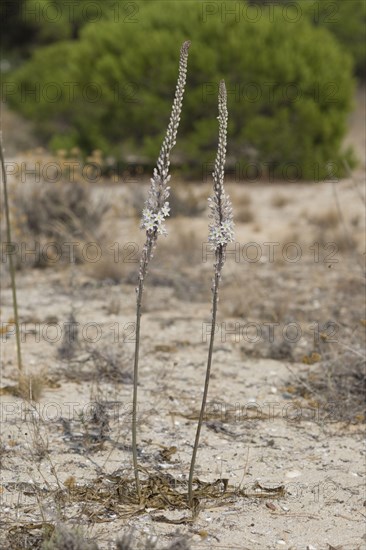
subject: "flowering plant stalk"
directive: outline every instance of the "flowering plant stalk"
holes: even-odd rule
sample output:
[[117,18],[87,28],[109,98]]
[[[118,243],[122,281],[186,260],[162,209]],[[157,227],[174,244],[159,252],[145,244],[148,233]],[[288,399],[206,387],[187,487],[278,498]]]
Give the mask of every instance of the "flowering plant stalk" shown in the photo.
[[137,400],[140,330],[141,311],[144,282],[147,273],[148,265],[153,256],[153,253],[159,234],[167,235],[165,220],[169,213],[169,189],[168,185],[170,178],[169,172],[170,162],[170,153],[175,144],[182,106],[187,70],[188,53],[190,42],[186,41],[182,45],[180,53],[179,73],[171,115],[166,135],[161,148],[156,167],[154,171],[149,192],[142,215],[141,227],[146,233],[146,240],[141,254],[139,271],[138,284],[136,291],[137,295],[136,318],[136,331],[134,365],[133,394],[132,421],[132,445],[133,463],[137,494],[139,499],[141,495],[138,470],[137,449]]
[[219,112],[219,133],[218,148],[213,175],[213,195],[209,198],[210,216],[212,220],[209,226],[209,241],[215,253],[215,271],[212,286],[212,311],[210,341],[204,389],[191,462],[188,485],[188,498],[190,507],[193,508],[193,478],[196,458],[207,399],[212,359],[216,321],[218,297],[221,274],[224,263],[227,244],[234,240],[232,205],[229,196],[225,194],[224,183],[224,172],[226,153],[228,110],[227,112],[227,96],[225,83],[222,79],[219,88],[218,106]]
[[[10,250],[9,256],[9,267],[11,282],[13,307],[16,335],[16,340],[17,360],[19,373],[23,371],[20,337],[20,333],[18,309],[16,283],[15,272],[15,268],[13,260],[13,250]],[[4,205],[5,209],[6,231],[8,246],[12,247],[11,229],[10,218],[8,192],[7,179],[7,175],[5,167],[5,162],[2,141],[2,134],[0,131],[0,158],[1,168],[4,190]]]

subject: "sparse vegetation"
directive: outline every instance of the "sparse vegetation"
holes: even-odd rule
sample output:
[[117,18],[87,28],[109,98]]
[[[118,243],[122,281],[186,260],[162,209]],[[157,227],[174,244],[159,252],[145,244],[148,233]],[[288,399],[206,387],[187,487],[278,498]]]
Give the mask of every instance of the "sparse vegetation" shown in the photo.
[[184,190],[183,191],[182,186],[177,189],[176,187],[171,191],[170,195],[170,199],[171,213],[172,217],[179,216],[190,217],[194,217],[199,215],[206,210],[206,204],[205,200],[202,200],[202,197],[198,197],[194,191],[191,186]]
[[[56,183],[44,182],[33,182],[28,181],[26,186],[18,186],[14,189],[11,197],[12,207],[12,218],[16,233],[18,267],[29,265],[36,267],[52,266],[54,263],[71,262],[70,254],[75,250],[75,260],[81,262],[85,261],[81,252],[83,244],[101,241],[98,230],[104,215],[109,207],[103,200],[97,203],[91,198],[92,191],[89,184],[61,182]],[[70,249],[64,244],[70,242],[79,243],[79,246]]]
[[[95,262],[86,263],[85,270],[87,275],[99,281],[115,284],[121,283],[123,281],[130,280],[134,268],[136,264],[132,262],[125,261],[122,254],[120,258],[116,258],[116,256],[111,249],[114,243],[105,245],[102,240],[100,251],[101,249],[100,259]],[[113,305],[117,308],[117,303]]]
[[42,395],[44,389],[45,383],[44,381],[45,379],[44,375],[40,374],[35,375],[31,374],[22,373],[19,378],[18,383],[18,387],[16,388],[14,393],[26,400],[33,401],[39,401]]
[[[210,178],[188,185],[175,177],[167,205],[169,160],[179,119],[175,108],[147,196],[146,169],[163,126],[159,105],[166,105],[176,71],[176,54],[166,46],[183,31],[197,33],[191,11],[178,22],[175,34],[165,34],[174,17],[169,6],[153,15],[159,1],[127,3],[139,7],[136,35],[119,21],[134,46],[135,66],[129,65],[131,44],[114,72],[114,59],[121,47],[106,2],[95,2],[88,15],[102,11],[100,26],[111,34],[100,37],[80,21],[80,11],[88,0],[80,0],[72,39],[75,50],[63,65],[76,61],[80,44],[91,44],[95,55],[92,70],[86,50],[79,81],[104,75],[107,83],[124,75],[138,78],[142,57],[150,58],[162,50],[159,101],[150,103],[149,92],[137,106],[124,108],[141,112],[138,142],[114,139],[118,130],[125,131],[118,113],[109,126],[97,103],[87,115],[82,101],[74,123],[77,134],[96,122],[90,134],[94,152],[84,159],[87,141],[78,148],[61,148],[54,156],[44,149],[11,153],[18,155],[7,165],[10,214],[16,253],[12,256],[17,267],[29,266],[16,274],[23,370],[16,369],[15,324],[9,266],[10,236],[2,243],[0,424],[1,504],[0,547],[12,550],[183,550],[199,547],[326,547],[362,548],[363,536],[361,483],[364,459],[361,443],[364,425],[365,361],[364,193],[354,180],[292,186],[288,181],[244,185],[232,178],[229,188],[234,205],[237,239],[226,248],[233,235],[231,207],[223,189],[226,136],[224,84],[220,88],[219,147],[215,166],[211,163],[217,127],[213,104],[217,81],[206,101],[196,93],[202,78],[228,75],[230,116],[228,131],[230,164],[237,155],[267,161],[260,150],[247,141],[248,134],[270,153],[274,138],[279,158],[270,157],[275,164],[303,147],[316,163],[311,140],[297,134],[308,128],[318,144],[325,142],[327,162],[337,140],[333,135],[335,114],[347,111],[347,83],[345,78],[338,111],[318,97],[326,130],[324,135],[312,100],[282,106],[274,88],[274,104],[236,100],[235,74],[251,82],[257,72],[235,72],[253,66],[252,52],[256,50],[255,71],[264,69],[259,83],[280,69],[281,83],[330,79],[331,70],[317,79],[319,44],[303,45],[327,34],[300,34],[298,42],[294,24],[278,23],[278,37],[262,31],[261,24],[236,19],[257,13],[247,2],[201,4],[205,45],[199,39],[190,59],[194,70],[182,119],[182,138],[172,159],[174,169],[196,157],[196,171],[214,172],[214,190],[209,211],[213,217],[207,240],[207,198],[211,185]],[[249,43],[228,73],[225,63],[238,53],[239,38],[230,34],[244,25]],[[65,2],[14,0],[55,15]],[[80,243],[75,252],[56,261],[57,249],[74,240]],[[93,240],[102,254],[91,261],[79,250]],[[101,146],[93,143],[101,120],[111,133]],[[157,234],[165,233],[164,218],[170,214],[168,239],[160,239],[155,259],[151,261]],[[71,30],[62,15],[53,29],[69,40]],[[116,153],[137,159],[137,166],[116,166]],[[280,38],[282,47],[267,64],[266,50]],[[87,181],[85,164],[100,174],[96,182]],[[226,38],[215,52],[205,46],[216,37]],[[146,112],[157,134],[144,134]],[[335,61],[327,38],[325,44],[328,66]],[[65,70],[54,58],[55,83]],[[262,117],[281,128],[279,132],[258,123]],[[39,161],[43,167],[40,182],[31,171]],[[143,26],[150,40],[134,44]],[[149,66],[145,65],[144,84],[153,82]],[[136,267],[141,257],[136,311]],[[150,288],[142,304],[142,285],[148,281]],[[135,230],[142,210],[142,238]],[[19,128],[8,113],[6,128]],[[201,377],[208,348],[205,386]],[[71,183],[70,161],[78,164]],[[285,16],[297,14],[291,1]],[[141,377],[137,377],[137,358],[141,357]],[[248,116],[238,117],[239,102]],[[57,133],[53,120],[42,120]],[[306,50],[316,56],[303,62]],[[342,56],[333,64],[336,75]],[[150,33],[152,21],[160,31]],[[18,169],[24,161],[26,177]],[[236,149],[239,134],[243,150]],[[282,116],[290,107],[291,118]]]
[[236,213],[236,218],[237,222],[246,224],[249,223],[253,222],[255,220],[255,216],[251,208],[247,207],[243,207],[239,209],[238,209]]
[[290,198],[289,197],[279,193],[275,194],[274,194],[271,200],[272,207],[273,206],[277,208],[282,208],[291,202]]
[[61,526],[57,526],[49,541],[44,542],[42,546],[42,550],[98,550],[98,546],[95,542],[89,541],[83,536],[80,530],[71,530],[64,526],[59,525]]
[[71,312],[65,325],[65,329],[62,341],[58,349],[58,356],[61,360],[65,360],[70,361],[75,355],[77,351],[80,344],[79,340],[80,336],[77,322],[73,312]]
[[[12,301],[16,334],[17,363],[18,367],[19,375],[21,375],[23,369],[21,349],[20,336],[17,293],[14,262],[13,257],[13,250],[10,250],[9,257],[9,268],[11,280],[12,296]],[[4,157],[3,148],[2,136],[0,133],[0,159],[2,179],[4,194],[5,221],[6,229],[7,243],[9,247],[13,246],[11,225],[10,220],[10,210],[8,192],[7,176]]]
[[[358,423],[365,423],[365,417],[364,400],[366,388],[366,357],[363,349],[357,349],[357,345],[353,350],[351,346],[334,356],[321,360],[321,355],[316,363],[320,362],[297,377],[291,375],[291,383],[295,388],[294,393],[309,401],[317,400],[322,406],[331,408],[333,422]],[[343,403],[341,408],[334,405],[338,403]]]
[[338,212],[334,209],[329,209],[321,213],[318,213],[309,217],[309,222],[315,225],[321,229],[332,229],[337,227],[340,222]]
[[[41,550],[99,550],[99,546],[96,542],[89,540],[83,535],[81,530],[75,529],[72,530],[60,524],[56,528],[50,539],[43,543]],[[190,550],[190,545],[186,537],[181,537],[177,536],[173,542],[167,546],[163,546],[156,540],[152,537],[145,538],[142,542],[136,538],[133,533],[121,535],[116,540],[113,550]]]

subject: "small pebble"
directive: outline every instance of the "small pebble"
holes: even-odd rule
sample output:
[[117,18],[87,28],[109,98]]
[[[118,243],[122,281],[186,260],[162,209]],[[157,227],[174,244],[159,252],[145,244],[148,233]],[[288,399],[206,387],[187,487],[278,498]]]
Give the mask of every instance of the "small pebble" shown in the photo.
[[282,395],[283,398],[288,400],[292,400],[293,399],[293,395],[287,392],[283,392]]
[[285,477],[290,478],[294,478],[298,477],[302,475],[301,472],[295,470],[293,471],[288,471],[285,475]]

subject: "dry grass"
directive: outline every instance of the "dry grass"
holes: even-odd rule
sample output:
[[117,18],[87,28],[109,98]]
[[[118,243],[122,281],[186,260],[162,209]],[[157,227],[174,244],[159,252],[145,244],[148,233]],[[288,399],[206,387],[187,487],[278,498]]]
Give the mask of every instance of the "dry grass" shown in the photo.
[[292,202],[290,197],[280,193],[277,193],[272,196],[271,201],[271,205],[276,208],[282,208],[286,206],[288,204]]
[[340,253],[347,254],[358,254],[358,240],[354,234],[344,230],[344,227],[337,227],[333,229],[327,228],[317,228],[313,233],[313,242],[319,244],[323,250],[323,255],[329,257],[330,261],[336,259],[340,260]]
[[109,282],[117,284],[127,280],[134,271],[136,264],[127,262],[121,257],[118,262],[112,253],[106,247],[101,247],[101,256],[99,260],[95,262],[85,263],[85,274],[89,277],[98,281]]
[[65,526],[61,525],[56,527],[50,539],[42,544],[42,550],[98,550],[98,547],[96,543],[86,539],[83,535],[81,531],[76,529],[72,530],[69,529]]
[[21,229],[25,233],[29,233],[35,236],[45,235],[52,238],[74,236],[84,238],[94,233],[95,229],[99,226],[104,215],[109,207],[103,200],[97,203],[93,200],[91,187],[86,184],[70,183],[52,183],[42,182],[33,184],[29,182],[25,187],[16,186],[13,191],[12,198],[14,225]]
[[35,132],[33,124],[13,111],[9,110],[5,101],[2,101],[2,131],[4,136],[6,136],[6,153],[9,158],[13,157],[20,151],[26,151],[37,146],[37,133]]
[[44,390],[45,384],[45,379],[44,375],[36,375],[32,374],[30,375],[22,374],[19,378],[19,395],[25,399],[32,401],[38,401],[41,397]]
[[[175,266],[181,268],[189,266],[199,265],[202,261],[202,247],[203,239],[201,240],[197,238],[197,232],[193,229],[182,219],[178,219],[171,223],[171,232],[172,234],[169,239],[162,239],[159,248],[159,263],[163,268],[167,268],[173,264]],[[179,249],[179,255],[175,252]]]
[[245,206],[238,208],[237,206],[235,209],[235,219],[238,223],[242,223],[247,224],[252,222],[255,221],[255,216],[253,212],[250,207]]
[[74,357],[78,350],[80,346],[79,339],[79,334],[77,328],[76,320],[73,312],[71,312],[69,316],[68,321],[65,325],[65,330],[62,341],[57,351],[58,356],[61,360],[65,360],[70,361]]
[[[13,187],[10,194],[11,206],[11,219],[14,230],[14,239],[18,246],[17,258],[17,267],[45,267],[70,260],[70,251],[64,244],[71,241],[79,243],[75,248],[75,261],[84,261],[81,252],[83,244],[87,242],[98,242],[100,238],[100,226],[109,206],[107,202],[103,200],[97,202],[92,197],[92,188],[86,184],[58,182],[59,183],[35,182],[27,181],[27,185],[18,184]],[[25,251],[35,251],[26,254]]]
[[[192,525],[194,521],[187,500],[187,482],[174,478],[171,474],[153,473],[141,479],[141,497],[144,505],[140,506],[137,500],[134,481],[118,473],[108,474],[102,471],[100,476],[85,483],[78,483],[72,476],[66,480],[62,486],[52,489],[48,487],[42,491],[44,500],[51,497],[63,511],[66,505],[83,511],[91,519],[97,517],[104,522],[109,522],[111,514],[128,519],[145,513],[146,507],[154,521],[174,525]],[[17,523],[10,531],[7,540],[10,549],[30,548],[42,550],[99,550],[99,542],[92,542],[78,529],[71,529],[64,525],[54,525],[46,521]],[[239,500],[258,499],[271,500],[283,498],[286,494],[284,484],[268,488],[257,482],[245,487],[231,486],[227,479],[220,479],[210,483],[194,478],[194,516],[198,514],[201,506],[214,506],[231,505]],[[130,533],[118,537],[115,546],[108,546],[117,550],[189,550],[190,546],[188,537],[172,534],[173,541],[167,545],[159,543],[158,539]],[[26,483],[25,491],[29,490]]]
[[116,550],[190,550],[191,547],[187,538],[179,536],[179,532],[176,536],[172,543],[167,546],[162,547],[154,537],[149,537],[142,542],[138,543],[134,540],[134,536],[133,532],[117,539],[116,544]]
[[321,229],[333,229],[338,226],[340,221],[338,212],[334,209],[329,209],[319,213],[313,213],[308,217],[309,223],[316,226]]
[[[91,538],[86,536],[81,528],[71,528],[61,523],[54,527],[50,524],[27,526],[22,529],[15,529],[13,534],[9,538],[10,550],[19,550],[25,548],[32,548],[35,550],[99,550],[99,544]],[[117,536],[114,546],[108,547],[112,550],[190,550],[191,546],[187,537],[181,536],[177,532],[173,537],[173,541],[166,546],[161,544],[156,537],[138,537],[133,531],[129,533]]]
[[[174,186],[171,187],[169,201],[171,209],[170,213],[170,217],[197,217],[203,214],[207,207],[207,197],[205,192],[192,185],[175,182]],[[128,202],[134,212],[136,217],[140,217],[146,198],[146,190],[141,183],[137,183],[129,187],[129,195]]]
[[264,289],[261,283],[258,279],[253,279],[249,276],[245,294],[237,292],[237,286],[239,283],[237,276],[230,282],[223,282],[221,294],[221,306],[223,314],[227,317],[232,317],[242,319],[255,318],[257,314],[259,304],[264,302]]
[[8,385],[2,386],[0,390],[0,394],[9,395],[22,398],[27,401],[31,402],[35,402],[39,401],[42,396],[44,390],[46,385],[46,377],[44,373],[40,374],[31,374],[21,373],[17,378],[17,385]]
[[[241,263],[233,266],[234,260],[229,257],[220,300],[220,322],[230,316],[226,326],[231,329],[235,322],[278,322],[282,325],[292,319],[307,327],[316,319],[322,322],[341,318],[346,331],[340,342],[363,354],[360,339],[352,340],[351,334],[362,315],[360,297],[364,290],[362,278],[349,272],[347,278],[342,271],[344,264],[338,264],[339,271],[311,262],[290,266],[276,256],[276,262],[270,265]],[[112,399],[126,400],[125,385],[131,384],[131,359],[125,352],[127,347],[109,344],[87,349],[77,340],[71,347],[65,342],[56,364],[69,385],[88,385],[101,390],[101,395],[91,400],[97,404],[94,415],[70,423],[70,432],[60,430],[60,438],[69,442],[61,449],[65,456],[71,453],[96,459],[98,452],[129,451],[128,411],[117,427],[112,415]],[[242,351],[243,364],[248,357],[269,358],[292,364],[296,377],[289,376],[289,383],[294,399],[305,399],[310,405],[314,401],[323,403],[324,408],[331,402],[344,403],[344,409],[337,412],[337,419],[349,422],[364,422],[362,398],[365,380],[363,358],[352,352],[343,353],[323,341],[316,347],[307,333],[307,346],[293,345],[280,337],[271,342],[263,340],[258,343],[226,341]],[[207,228],[207,219],[190,219],[206,206],[199,196],[178,187],[178,211],[185,211],[186,215],[169,220],[169,239],[161,239],[149,272],[149,284],[168,288],[156,289],[157,298],[148,296],[146,311],[161,313],[166,327],[170,330],[167,308],[171,307],[174,315],[186,315],[197,308],[188,302],[204,302],[210,299],[211,261],[202,264],[202,244],[197,237]],[[133,481],[107,480],[113,488],[107,490],[100,479],[94,484],[85,478],[83,472],[77,474],[76,486],[62,494],[49,490],[44,506],[50,504],[66,512],[66,523],[69,503],[73,514],[86,509],[92,523],[96,517],[108,521],[105,502],[119,510],[121,490],[133,491]],[[99,548],[100,541],[88,541],[88,532],[69,535],[64,539],[49,539],[55,526],[43,521],[37,510],[28,523],[8,527],[8,547],[18,549],[26,547],[38,549],[64,550],[63,543],[69,540],[67,550]],[[339,251],[346,253],[350,250],[349,243],[344,237],[343,224],[336,222],[334,210],[312,216],[312,226],[303,231],[296,229],[296,220],[290,218],[287,237],[272,236],[274,241],[299,243],[300,237],[309,241],[301,244],[303,251],[315,241],[322,243],[337,242]],[[134,264],[116,263],[104,245],[102,259],[98,262],[75,267],[75,277],[119,284],[123,282],[131,283],[130,291],[133,296],[136,276]],[[32,451],[28,453],[32,464],[42,465],[57,452],[52,432],[43,434],[41,427],[34,430]],[[146,352],[148,358],[159,352],[169,365],[180,358],[181,348],[165,345],[163,335],[158,345],[148,341]],[[109,543],[111,548],[130,550],[144,548],[144,535],[131,533]],[[245,223],[253,221],[254,207],[249,194],[239,197],[234,209]],[[123,294],[129,290],[122,286],[121,300],[114,299],[106,291],[101,300],[103,310],[112,315],[120,314],[121,303],[125,314]],[[42,396],[36,382],[27,380],[17,395],[36,400]],[[189,547],[188,539],[179,539],[168,547],[151,541],[146,548],[181,550]],[[357,243],[361,243],[362,216],[350,225],[353,240],[351,248],[357,251]],[[102,285],[86,282],[94,291],[80,295],[80,299],[99,299]],[[153,510],[152,515],[158,522],[163,516],[169,525],[172,515],[166,508]],[[2,454],[18,453],[17,460],[23,460],[16,445],[7,451],[0,447],[0,458],[9,468],[8,459]],[[207,418],[206,428],[217,435],[221,429],[214,418]],[[171,499],[171,488],[164,482],[159,495]],[[144,466],[154,467],[153,454],[147,458],[141,454]],[[115,213],[111,231],[121,216],[124,205],[121,200],[120,211]],[[186,509],[177,507],[178,520],[186,516]],[[40,484],[37,490],[42,500],[45,493]],[[67,224],[67,231],[78,231],[78,227]],[[282,223],[278,233],[282,236],[287,232]],[[103,383],[112,384],[113,391],[106,390]],[[26,514],[26,507],[19,509],[19,517]],[[47,242],[51,237],[45,233],[41,237]],[[67,467],[59,464],[61,476]],[[147,494],[147,505],[155,504]],[[102,472],[105,481],[110,473]],[[307,357],[309,365],[301,365]],[[94,498],[96,487],[100,494]],[[150,487],[157,488],[150,479]],[[112,539],[119,535],[114,531]]]
[[361,423],[365,422],[366,369],[366,357],[363,350],[351,349],[341,353],[337,357],[322,361],[314,367],[308,369],[304,375],[291,377],[291,384],[295,389],[295,393],[309,401],[316,401],[324,406],[328,406],[331,414],[331,420],[356,423]]
[[143,210],[146,198],[146,190],[141,182],[133,185],[129,187],[128,205],[133,211],[135,217],[139,219]]
[[358,252],[358,243],[356,238],[352,234],[348,233],[340,229],[334,232],[333,239],[337,246],[340,252],[344,252],[350,254]]
[[171,190],[170,195],[171,216],[173,217],[180,216],[189,217],[187,218],[200,216],[206,209],[207,205],[207,198],[203,194],[199,194],[195,188],[190,185],[184,186],[180,185],[180,186],[175,185]]
[[[125,343],[121,341],[120,345],[112,344],[105,344],[92,347],[91,345],[81,346],[79,355],[69,359],[67,369],[63,372],[68,380],[75,381],[111,382],[115,384],[130,384],[132,380],[131,365],[131,358],[127,355]],[[133,332],[129,331],[127,338],[134,338]]]
[[255,221],[255,216],[252,209],[252,199],[251,194],[247,192],[240,189],[240,192],[234,189],[232,195],[234,211],[234,217],[236,222],[241,223],[249,223]]

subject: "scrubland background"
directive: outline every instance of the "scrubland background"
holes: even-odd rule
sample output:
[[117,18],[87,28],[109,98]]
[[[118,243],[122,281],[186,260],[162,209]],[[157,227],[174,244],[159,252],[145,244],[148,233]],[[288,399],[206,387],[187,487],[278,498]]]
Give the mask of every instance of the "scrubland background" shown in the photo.
[[[365,315],[365,4],[362,0],[332,1],[132,2],[27,0],[0,4],[5,25],[1,57],[1,128],[8,178],[21,329],[24,372],[18,379],[7,244],[2,209],[1,316],[1,548],[119,548],[357,549],[365,548],[364,453]],[[209,403],[198,457],[197,476],[204,482],[228,478],[230,486],[245,488],[248,496],[218,502],[206,499],[195,523],[181,521],[186,512],[166,501],[138,510],[122,491],[132,474],[130,433],[136,285],[139,257],[144,240],[139,221],[151,175],[167,125],[174,92],[180,44],[191,39],[186,92],[177,143],[172,159],[171,208],[167,238],[160,238],[149,272],[143,306],[139,422],[139,456],[158,496],[161,480],[186,481],[202,390],[208,342],[213,258],[207,246],[207,205],[217,142],[217,83],[224,77],[228,90],[229,127],[226,186],[233,202],[236,227],[235,242],[229,247],[222,284]],[[115,543],[118,538],[132,532],[132,541]]]

